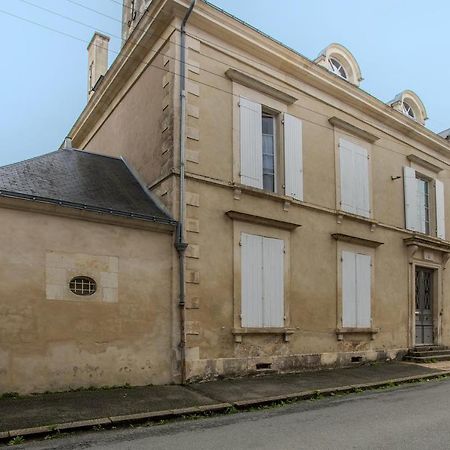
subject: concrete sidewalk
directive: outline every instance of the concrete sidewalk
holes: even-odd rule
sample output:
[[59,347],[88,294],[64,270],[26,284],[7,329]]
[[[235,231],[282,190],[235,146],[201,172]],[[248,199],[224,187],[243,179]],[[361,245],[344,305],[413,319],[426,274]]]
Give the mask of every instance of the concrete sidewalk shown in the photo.
[[154,420],[210,411],[220,411],[229,408],[242,408],[281,400],[309,398],[321,393],[343,392],[391,384],[436,377],[450,374],[450,367],[435,367],[431,364],[423,366],[412,363],[390,362],[345,369],[340,369],[296,374],[272,375],[218,381],[180,386],[154,386],[76,391],[0,399],[0,439],[7,439],[15,436],[48,433],[60,430],[72,430],[102,425],[105,426],[141,420]]

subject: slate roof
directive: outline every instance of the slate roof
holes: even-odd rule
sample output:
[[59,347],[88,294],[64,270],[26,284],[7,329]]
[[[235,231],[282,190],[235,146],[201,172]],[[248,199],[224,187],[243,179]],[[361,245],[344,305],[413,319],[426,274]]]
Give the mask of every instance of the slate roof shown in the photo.
[[144,188],[132,172],[123,159],[96,154],[74,149],[61,149],[56,151],[24,161],[9,165],[0,167],[0,195],[48,202],[65,206],[123,216],[140,218],[146,220],[172,224],[176,223],[158,204],[151,193]]

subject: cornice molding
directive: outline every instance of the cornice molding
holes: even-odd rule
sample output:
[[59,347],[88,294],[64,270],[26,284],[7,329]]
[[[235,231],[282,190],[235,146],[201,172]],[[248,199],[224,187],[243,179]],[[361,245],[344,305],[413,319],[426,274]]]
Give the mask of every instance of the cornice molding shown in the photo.
[[328,120],[330,124],[337,128],[339,128],[350,133],[351,134],[369,142],[373,143],[380,139],[379,137],[371,133],[352,124],[337,117],[333,116]]
[[444,168],[428,161],[414,154],[411,154],[407,156],[408,160],[421,166],[433,172],[438,173],[445,169]]
[[428,248],[426,249],[436,250],[445,253],[450,253],[450,242],[444,241],[424,235],[422,236],[416,235],[411,236],[413,237],[405,238],[404,243],[407,247]]
[[335,233],[331,235],[335,240],[365,246],[365,247],[376,248],[385,243],[368,239],[367,239],[355,236],[337,233]]
[[[295,80],[300,80],[308,85],[336,98],[351,107],[382,123],[388,130],[383,130],[377,123],[368,123],[368,125],[392,135],[395,139],[411,145],[408,138],[450,158],[450,143],[440,136],[408,118],[388,105],[348,82],[340,79],[294,50],[277,41],[227,13],[203,1],[196,4],[189,23],[196,26],[221,42],[226,42],[268,65],[283,72],[283,82],[311,97],[318,98],[312,93],[301,91],[295,84]],[[137,66],[136,59],[145,57],[141,48],[147,48],[147,54],[162,35],[166,26],[173,20],[181,17],[189,6],[188,0],[155,0],[122,49],[120,53],[108,71],[98,90],[93,96],[73,127],[70,133],[76,142],[83,140],[108,107],[114,97],[126,83]],[[273,77],[273,72],[265,71],[256,66],[259,71]],[[239,57],[235,52],[233,58],[242,60],[245,56]],[[401,137],[389,132],[390,130],[399,132]],[[356,115],[348,114],[358,120]]]
[[291,231],[301,226],[300,224],[275,219],[236,211],[230,210],[225,213],[230,219],[240,221],[269,226],[283,229]]
[[268,84],[246,74],[240,71],[233,69],[229,69],[224,73],[229,79],[242,85],[249,88],[254,89],[262,93],[264,93],[286,104],[293,104],[299,99]]

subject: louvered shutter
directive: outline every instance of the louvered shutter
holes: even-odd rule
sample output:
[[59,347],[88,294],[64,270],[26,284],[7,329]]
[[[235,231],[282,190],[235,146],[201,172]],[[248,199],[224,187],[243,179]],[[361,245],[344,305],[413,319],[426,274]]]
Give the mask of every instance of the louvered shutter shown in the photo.
[[279,239],[263,238],[263,327],[284,327],[284,266],[283,262],[284,258],[284,241]]
[[284,114],[284,147],[285,169],[285,194],[299,200],[303,200],[303,166],[302,143],[302,121],[299,119],[288,114]]
[[262,110],[261,105],[241,97],[239,102],[240,110],[240,151],[241,165],[240,169],[241,183],[250,186],[263,189],[263,175],[262,152]]
[[356,327],[357,322],[356,303],[356,263],[355,254],[344,250],[342,253],[342,323],[343,327]]
[[355,204],[355,213],[365,217],[370,217],[369,179],[369,175],[368,154],[366,149],[355,145],[353,149],[354,167],[355,190],[354,194]]
[[340,138],[339,146],[340,164],[341,196],[340,196],[341,210],[352,213],[356,213],[355,202],[355,190],[354,169],[353,150],[350,143]]
[[356,254],[356,323],[357,327],[366,328],[371,327],[371,256],[360,254]]
[[262,289],[263,285],[262,280],[263,275],[262,266],[263,250],[262,237],[243,233],[241,236],[241,321],[242,327],[259,327],[263,326],[262,317]]
[[406,166],[403,168],[404,188],[405,216],[405,224],[406,228],[413,231],[417,231],[417,182],[415,170]]
[[445,213],[444,190],[444,185],[440,180],[435,180],[435,187],[436,209],[436,217],[437,237],[445,240]]

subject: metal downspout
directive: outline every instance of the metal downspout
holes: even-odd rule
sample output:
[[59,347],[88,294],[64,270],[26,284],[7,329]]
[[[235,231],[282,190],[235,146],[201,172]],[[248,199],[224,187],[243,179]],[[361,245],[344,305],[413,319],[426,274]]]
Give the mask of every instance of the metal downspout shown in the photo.
[[179,188],[179,217],[177,229],[177,237],[175,245],[179,256],[179,299],[180,321],[180,358],[181,384],[186,383],[186,335],[185,324],[186,320],[185,313],[185,251],[188,245],[184,240],[185,228],[184,222],[185,212],[185,140],[186,118],[186,69],[185,65],[186,55],[186,24],[195,6],[196,0],[192,0],[191,4],[181,24],[180,61],[180,125],[179,129],[180,135],[179,157],[180,163],[179,169],[180,173]]

